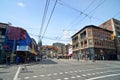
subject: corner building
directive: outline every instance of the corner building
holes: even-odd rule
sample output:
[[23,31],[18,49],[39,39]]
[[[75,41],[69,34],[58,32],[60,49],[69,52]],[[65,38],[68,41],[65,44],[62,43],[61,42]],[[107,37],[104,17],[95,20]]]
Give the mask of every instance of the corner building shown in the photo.
[[72,36],[72,42],[73,50],[73,54],[75,58],[79,57],[81,59],[87,59],[92,60],[94,58],[98,60],[115,60],[116,58],[116,51],[115,47],[114,42],[115,41],[111,40],[111,36],[113,32],[99,27],[92,25],[88,25],[90,26],[86,26],[82,29]]
[[117,36],[120,36],[120,21],[116,19],[113,18],[105,22],[98,26],[104,29],[106,29],[112,31],[113,31],[113,35],[115,36],[114,41],[115,39],[115,44],[117,56],[117,59],[120,60],[120,38]]

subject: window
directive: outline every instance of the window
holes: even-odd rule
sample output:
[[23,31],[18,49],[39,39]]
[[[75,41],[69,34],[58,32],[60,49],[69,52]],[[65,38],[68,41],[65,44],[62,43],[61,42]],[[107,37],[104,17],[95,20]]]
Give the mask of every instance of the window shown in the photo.
[[81,42],[81,46],[83,49],[83,42]]
[[120,29],[119,27],[118,27],[115,28],[118,30]]
[[89,38],[92,34],[92,32],[90,31],[88,31],[88,36]]
[[77,48],[79,44],[77,42],[76,46]]
[[117,32],[117,35],[120,36],[120,32]]
[[93,40],[89,39],[89,46],[92,47],[92,41]]
[[105,29],[107,29],[107,26],[105,22],[103,25],[104,30]]

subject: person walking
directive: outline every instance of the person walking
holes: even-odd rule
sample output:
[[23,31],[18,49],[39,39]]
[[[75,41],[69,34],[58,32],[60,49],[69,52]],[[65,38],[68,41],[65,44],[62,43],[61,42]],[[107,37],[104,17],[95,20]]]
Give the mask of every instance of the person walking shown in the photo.
[[20,57],[18,55],[16,59],[16,64],[18,65],[20,61]]
[[6,63],[6,64],[10,66],[10,56],[7,56]]
[[27,59],[27,63],[29,63],[30,62],[30,58],[28,57]]

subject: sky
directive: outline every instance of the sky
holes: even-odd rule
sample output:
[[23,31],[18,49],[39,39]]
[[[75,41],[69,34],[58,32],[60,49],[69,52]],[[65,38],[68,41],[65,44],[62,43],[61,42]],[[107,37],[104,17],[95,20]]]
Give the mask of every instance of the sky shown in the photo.
[[52,45],[52,43],[58,42],[66,44],[69,43],[71,43],[71,36],[75,34],[78,31],[87,25],[95,25],[97,26],[112,18],[114,18],[120,20],[120,0],[57,0],[57,2],[52,15],[49,23],[46,29],[46,26],[48,21],[54,6],[56,0],[51,0],[50,1],[48,8],[48,9],[43,27],[42,29],[41,27],[42,21],[45,7],[46,1],[49,1],[49,0],[0,0],[0,22],[5,23],[6,23],[10,22],[13,26],[20,27],[26,30],[29,34],[31,38],[34,38],[37,43],[39,39],[39,35],[43,36],[42,39],[43,46],[44,45]]

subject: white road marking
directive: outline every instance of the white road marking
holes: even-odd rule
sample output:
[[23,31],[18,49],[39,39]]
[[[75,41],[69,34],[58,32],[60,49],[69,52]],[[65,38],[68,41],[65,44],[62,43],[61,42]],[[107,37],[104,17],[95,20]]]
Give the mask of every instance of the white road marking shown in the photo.
[[41,75],[39,76],[44,77],[46,75]]
[[53,74],[47,74],[47,76],[51,76]]
[[82,77],[79,75],[75,76],[78,77]]
[[63,74],[61,71],[59,74]]
[[84,73],[82,76],[86,76]]
[[17,80],[18,74],[19,76],[20,68],[22,67],[19,66],[17,71],[13,79],[13,80]]
[[31,77],[24,77],[24,79],[29,79]]
[[102,76],[91,78],[85,80],[94,80],[103,78],[107,77],[116,76],[120,75],[120,73],[116,74],[114,74]]
[[78,71],[73,71],[76,72]]
[[53,75],[57,75],[59,73],[53,73]]
[[58,80],[62,80],[60,79],[55,79]]
[[92,74],[88,74],[86,75],[90,75]]
[[39,77],[37,76],[33,76],[33,78]]
[[76,77],[71,77],[72,79]]
[[64,78],[66,80],[70,78]]
[[67,74],[69,72],[64,72]]

